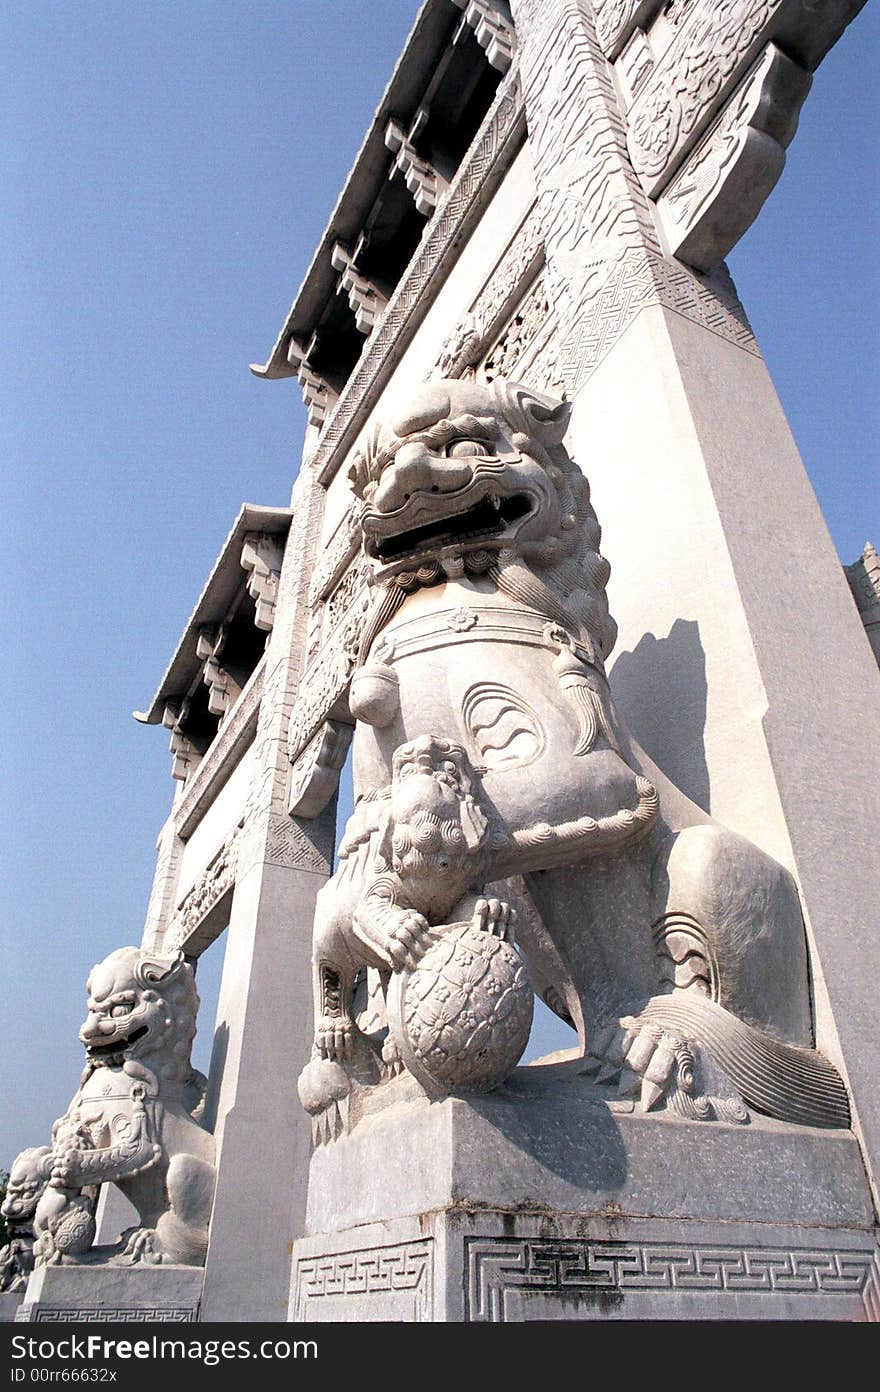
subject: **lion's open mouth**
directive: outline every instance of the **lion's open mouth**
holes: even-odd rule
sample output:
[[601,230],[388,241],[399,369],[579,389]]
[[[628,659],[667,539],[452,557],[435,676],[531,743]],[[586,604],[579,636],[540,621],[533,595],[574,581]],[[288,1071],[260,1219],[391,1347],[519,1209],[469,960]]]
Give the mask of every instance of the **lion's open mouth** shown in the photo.
[[389,562],[411,553],[428,549],[433,550],[460,543],[489,539],[504,533],[508,526],[528,515],[533,509],[533,502],[526,492],[506,496],[485,496],[472,507],[453,516],[446,516],[420,526],[374,541],[371,548],[378,559]]
[[148,1026],[144,1025],[133,1031],[130,1035],[122,1037],[115,1037],[105,1043],[90,1043],[86,1045],[86,1052],[89,1058],[102,1058],[115,1054],[120,1054],[149,1032]]

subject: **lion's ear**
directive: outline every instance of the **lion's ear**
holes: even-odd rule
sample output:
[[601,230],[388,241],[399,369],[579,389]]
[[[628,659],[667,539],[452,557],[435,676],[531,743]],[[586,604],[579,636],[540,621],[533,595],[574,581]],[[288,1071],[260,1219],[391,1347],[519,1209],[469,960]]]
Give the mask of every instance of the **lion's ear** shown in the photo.
[[535,437],[545,448],[561,444],[568,428],[572,407],[570,402],[558,400],[521,383],[509,382],[499,378],[492,385],[494,394],[499,398],[502,411],[506,418],[518,428]]
[[153,957],[140,957],[136,963],[134,971],[135,978],[140,986],[147,988],[169,981],[177,976],[185,966],[185,959],[182,951],[178,951],[174,956],[169,958]]

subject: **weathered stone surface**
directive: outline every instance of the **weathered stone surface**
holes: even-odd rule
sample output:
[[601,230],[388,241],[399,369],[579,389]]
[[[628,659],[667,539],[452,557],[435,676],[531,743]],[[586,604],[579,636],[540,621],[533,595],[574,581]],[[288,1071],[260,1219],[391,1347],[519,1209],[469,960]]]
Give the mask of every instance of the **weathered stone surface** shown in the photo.
[[620,1219],[613,1213],[597,1218],[470,1211],[462,1208],[413,1219],[365,1225],[326,1237],[307,1238],[296,1245],[290,1317],[318,1322],[372,1320],[499,1322],[558,1319],[700,1320],[876,1320],[880,1311],[880,1267],[871,1233],[849,1229],[825,1230],[776,1225],[723,1224],[719,1229],[706,1224]]
[[192,1322],[198,1318],[203,1275],[201,1268],[174,1265],[121,1267],[109,1262],[113,1249],[96,1249],[96,1256],[108,1258],[103,1263],[86,1267],[60,1266],[41,1267],[32,1277],[23,1303],[16,1316],[18,1322],[84,1322],[93,1323]]
[[[477,1101],[428,1102],[403,1078],[393,1085],[395,1099],[366,1115],[355,1132],[314,1155],[308,1235],[294,1246],[290,1318],[320,1320],[500,1320],[551,1318],[876,1318],[880,1312],[880,1281],[870,1199],[854,1138],[846,1133],[821,1133],[762,1120],[743,1130],[724,1125],[697,1133],[695,1123],[654,1120],[606,1106],[585,1080],[570,1077],[570,1064],[520,1069],[502,1091]],[[405,1133],[405,1159],[389,1184],[388,1162]],[[354,1171],[363,1178],[354,1195],[349,1177]]]
[[[640,1113],[631,1102],[606,1102],[603,1089],[582,1075],[576,1063],[520,1068],[499,1091],[483,1096],[429,1102],[413,1082],[404,1076],[363,1099],[361,1117],[351,1133],[314,1152],[307,1229],[310,1235],[398,1216],[414,1216],[453,1206],[601,1215],[604,1211],[632,1218],[650,1216],[724,1223],[738,1221],[871,1228],[872,1208],[857,1145],[851,1133],[798,1127],[755,1116],[748,1126],[702,1123]],[[404,1160],[390,1185],[387,1157],[396,1153],[395,1135],[407,1137]]]
[[24,1300],[24,1291],[13,1292],[6,1291],[0,1292],[0,1323],[6,1323],[15,1321],[19,1310]]

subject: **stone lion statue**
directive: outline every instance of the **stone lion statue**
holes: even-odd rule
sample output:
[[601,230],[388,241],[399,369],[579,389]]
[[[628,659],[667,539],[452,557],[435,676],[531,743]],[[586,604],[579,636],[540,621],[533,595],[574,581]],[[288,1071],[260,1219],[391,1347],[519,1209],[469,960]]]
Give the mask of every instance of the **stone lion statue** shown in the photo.
[[141,1225],[125,1233],[117,1261],[199,1265],[204,1262],[215,1179],[213,1138],[196,1121],[205,1079],[191,1068],[190,1055],[199,1001],[191,968],[180,954],[169,958],[151,956],[132,946],[119,949],[93,968],[88,981],[88,1016],[79,1033],[88,1058],[80,1086],[65,1115],[54,1124],[51,1150],[44,1164],[49,1176],[35,1213],[36,1259],[39,1265],[87,1255],[96,1234],[89,1199],[95,1185],[114,1182],[138,1211]]
[[511,876],[527,896],[517,935],[534,987],[579,1033],[586,1070],[650,1108],[667,1105],[688,1116],[745,1121],[750,1107],[785,1120],[831,1127],[849,1122],[845,1090],[835,1070],[813,1050],[805,931],[791,874],[748,841],[715,822],[668,780],[632,739],[614,707],[604,665],[617,635],[605,594],[609,575],[587,481],[562,446],[570,408],[518,384],[454,379],[428,381],[367,435],[350,469],[375,596],[351,686],[356,807],[342,844],[337,871],[320,896],[315,926],[315,1060],[307,1072],[304,1102],[315,1113],[323,1106],[319,1071],[337,1099],[368,1055],[354,1010],[355,988],[364,968],[376,969],[386,991],[398,974],[415,972],[428,946],[452,919],[470,919],[485,932],[509,934],[514,915]]
[[25,1148],[13,1161],[0,1213],[6,1221],[10,1241],[0,1249],[0,1292],[16,1292],[25,1290],[28,1278],[34,1267],[33,1245],[34,1241],[33,1222],[38,1202],[47,1184],[50,1172],[51,1148],[46,1146]]

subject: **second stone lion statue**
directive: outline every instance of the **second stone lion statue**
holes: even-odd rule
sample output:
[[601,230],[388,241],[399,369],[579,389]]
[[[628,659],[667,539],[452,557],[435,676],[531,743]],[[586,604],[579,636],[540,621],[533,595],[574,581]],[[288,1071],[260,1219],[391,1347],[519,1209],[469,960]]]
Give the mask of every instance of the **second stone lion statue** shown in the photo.
[[[713,821],[666,778],[632,739],[615,709],[604,667],[617,633],[604,594],[609,573],[586,479],[563,448],[569,408],[519,384],[457,380],[429,381],[366,437],[351,469],[365,552],[376,594],[351,687],[356,807],[339,852],[338,871],[320,894],[315,926],[315,1060],[304,1076],[303,1101],[317,1114],[377,1052],[357,1027],[353,993],[364,968],[374,968],[384,986],[417,963],[449,923],[468,921],[485,934],[509,936],[516,912],[508,878],[521,876],[534,909],[517,928],[534,987],[580,1034],[585,1067],[652,1108],[665,1103],[685,1115],[744,1120],[752,1107],[785,1120],[829,1127],[848,1124],[846,1093],[836,1071],[812,1048],[806,941],[796,887],[788,872],[747,840]],[[382,1063],[400,1067],[392,1031]]]
[[198,1003],[192,970],[180,954],[165,959],[128,947],[117,950],[93,968],[88,983],[88,1016],[79,1034],[88,1058],[81,1083],[67,1111],[53,1126],[52,1147],[44,1162],[47,1182],[37,1205],[34,1223],[36,1264],[86,1258],[94,1239],[93,1186],[113,1182],[139,1211],[140,1225],[126,1233],[115,1261],[203,1265],[215,1182],[214,1139],[196,1121],[204,1080],[191,1069],[190,1056]]

